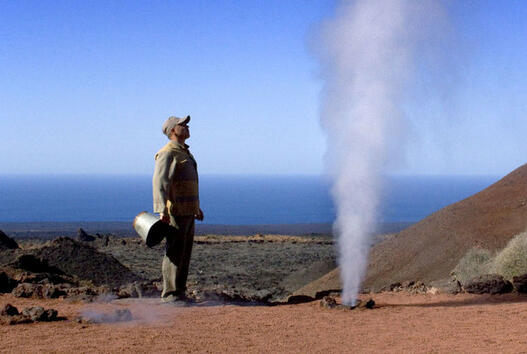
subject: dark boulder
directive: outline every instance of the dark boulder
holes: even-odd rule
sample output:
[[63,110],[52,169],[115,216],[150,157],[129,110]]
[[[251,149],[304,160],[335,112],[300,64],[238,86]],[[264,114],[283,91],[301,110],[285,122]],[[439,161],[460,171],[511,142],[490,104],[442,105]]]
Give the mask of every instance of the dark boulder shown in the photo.
[[18,282],[11,278],[6,272],[2,271],[1,273],[0,271],[0,293],[9,293],[17,286]]
[[14,316],[19,314],[19,313],[18,309],[10,304],[6,304],[0,311],[0,316]]
[[504,279],[501,275],[493,274],[487,274],[480,276],[476,277],[467,282],[464,286],[465,291],[469,293],[478,294],[499,294],[508,293],[512,291],[513,287],[512,283]]
[[[76,284],[79,282],[73,277],[66,274],[61,270],[54,266],[50,266],[46,260],[31,254],[23,254],[7,265],[0,268],[0,284],[5,284],[3,283],[2,271],[7,277],[13,280],[16,284],[21,283],[61,284],[66,283]],[[0,293],[3,286],[0,285]]]
[[337,307],[337,303],[335,299],[334,298],[329,296],[325,296],[320,302],[320,306],[324,308],[327,308],[332,309]]
[[513,279],[512,283],[515,289],[520,293],[527,293],[527,273],[519,276],[514,276]]
[[22,283],[12,290],[12,292],[13,296],[22,298],[39,297],[34,295],[39,293],[42,286],[43,285],[36,284],[26,283]]
[[362,308],[371,309],[375,308],[375,304],[376,304],[374,300],[372,299],[370,299],[366,301],[361,301],[357,306],[357,308]]
[[86,242],[92,242],[96,240],[96,237],[88,234],[81,228],[79,228],[77,232],[78,239],[81,241]]
[[[69,302],[92,302],[97,299],[98,300],[102,300],[101,297],[104,294],[109,294],[109,290],[103,287],[98,287],[85,286],[81,287],[77,287],[63,288],[66,293],[65,299]],[[108,299],[112,299],[116,297],[110,295]]]
[[373,309],[375,306],[375,300],[371,299],[364,301],[357,299],[355,304],[353,305],[342,304],[338,304],[336,300],[333,296],[326,296],[321,299],[320,305],[321,307],[331,309],[347,310],[364,309]]
[[0,272],[0,293],[8,293],[12,291],[15,286],[16,288],[17,282],[11,278],[4,272]]
[[57,314],[58,314],[57,310],[53,309],[47,309],[47,310],[39,306],[38,306],[26,308],[22,311],[22,315],[29,318],[30,320],[34,322],[41,321],[53,321],[57,319]]
[[21,269],[8,266],[0,268],[0,284],[4,284],[2,281],[2,273],[5,273],[7,278],[12,279],[12,281],[7,280],[11,285],[15,282],[15,285],[21,283],[60,284],[69,283],[75,285],[79,282],[76,279],[70,276],[50,273],[35,273]]
[[57,298],[61,296],[65,296],[67,294],[64,290],[57,286],[50,284],[40,284],[22,283],[13,289],[12,294],[13,296],[23,298],[43,298],[47,299],[52,298]]
[[13,249],[18,249],[19,247],[15,240],[8,236],[2,231],[0,229],[0,250]]
[[58,311],[54,309],[45,309],[39,306],[35,307],[30,307],[26,308],[20,313],[17,308],[7,303],[0,311],[0,324],[6,324],[10,325],[27,323],[40,322],[55,321],[63,319],[58,317]]
[[62,284],[67,283],[75,285],[79,283],[74,279],[75,278],[65,275],[60,275],[48,273],[40,273],[22,272],[16,280],[20,283],[28,283],[51,284]]

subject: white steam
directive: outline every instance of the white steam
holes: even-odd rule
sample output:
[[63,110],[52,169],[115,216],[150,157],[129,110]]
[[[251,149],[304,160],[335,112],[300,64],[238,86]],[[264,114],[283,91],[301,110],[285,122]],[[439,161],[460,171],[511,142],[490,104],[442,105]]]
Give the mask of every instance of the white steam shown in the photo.
[[334,227],[338,236],[339,258],[343,288],[343,303],[354,304],[366,269],[370,237],[378,220],[377,213],[380,193],[383,185],[381,176],[387,164],[399,159],[403,153],[406,125],[402,103],[411,87],[416,69],[416,52],[433,36],[442,17],[441,2],[433,0],[359,0],[355,1],[343,1],[337,9],[335,18],[323,25],[320,53],[324,86],[321,113],[321,123],[327,134],[328,148],[327,153],[328,167],[334,179],[332,192],[337,208],[337,217]]
[[107,296],[99,296],[94,303],[89,304],[82,309],[80,318],[95,323],[112,323],[123,322],[133,326],[137,325],[166,323],[174,318],[175,313],[180,309],[166,304],[162,304],[159,298],[132,298],[120,300],[120,303],[115,303],[116,298],[111,295]]

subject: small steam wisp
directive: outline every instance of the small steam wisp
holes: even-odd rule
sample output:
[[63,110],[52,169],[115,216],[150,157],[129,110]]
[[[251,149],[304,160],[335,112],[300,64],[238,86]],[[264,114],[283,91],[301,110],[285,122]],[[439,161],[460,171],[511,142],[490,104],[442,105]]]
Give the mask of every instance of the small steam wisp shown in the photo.
[[324,85],[321,109],[321,123],[328,137],[327,158],[333,181],[332,193],[337,209],[337,216],[334,227],[338,236],[339,260],[343,289],[342,302],[354,306],[367,265],[370,236],[374,231],[380,194],[383,185],[381,176],[388,161],[398,159],[404,145],[405,121],[402,106],[406,91],[412,82],[415,66],[415,55],[420,45],[436,30],[442,16],[441,2],[432,0],[359,0],[341,2],[333,19],[322,25],[320,55]]

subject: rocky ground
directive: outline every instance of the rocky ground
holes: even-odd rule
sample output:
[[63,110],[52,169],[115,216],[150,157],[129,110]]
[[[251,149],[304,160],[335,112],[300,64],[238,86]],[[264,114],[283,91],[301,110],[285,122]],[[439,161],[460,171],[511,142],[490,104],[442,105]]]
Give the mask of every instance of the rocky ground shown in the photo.
[[[159,296],[161,273],[161,263],[164,252],[164,243],[149,249],[140,238],[125,238],[112,235],[90,235],[80,231],[76,238],[60,237],[50,241],[37,238],[17,238],[15,244],[0,251],[0,292],[11,292],[19,297],[35,297],[46,298],[63,297],[86,301],[102,295],[110,295],[118,297]],[[188,283],[188,293],[198,301],[212,298],[227,301],[266,303],[279,301],[299,288],[335,268],[335,252],[332,239],[324,236],[289,236],[256,234],[252,236],[218,236],[214,235],[196,236]]]
[[[34,238],[13,239],[0,232],[0,293],[10,293],[19,298],[65,298],[71,301],[93,301],[100,298],[159,297],[161,288],[161,262],[164,252],[164,243],[149,249],[140,238],[125,238],[107,234],[90,235],[80,229],[77,238],[60,237],[50,241]],[[340,291],[341,285],[333,280],[339,276],[335,261],[335,249],[331,238],[322,236],[293,236],[256,234],[252,236],[226,236],[216,235],[196,236],[188,283],[188,294],[195,302],[214,301],[263,304],[296,303],[320,299],[332,292]],[[452,279],[425,283],[413,280],[392,283],[380,291],[406,291],[410,293],[458,293],[501,294],[510,292],[527,293],[527,274],[515,278],[510,282],[497,275],[488,275],[472,279],[464,284]]]
[[[322,237],[261,235],[253,236],[196,236],[188,281],[189,293],[212,292],[222,292],[257,301],[281,298],[298,287],[319,277],[335,267],[335,251],[331,239]],[[126,245],[108,247],[104,251],[112,255],[138,274],[147,279],[160,279],[161,258],[164,252],[164,245],[157,246],[152,249],[146,248],[139,239],[126,241]],[[296,280],[295,276],[303,272],[307,269],[314,270]]]
[[[96,351],[113,352],[280,352],[295,353],[318,352],[522,352],[527,348],[523,334],[527,329],[526,295],[527,275],[516,278],[509,282],[496,275],[481,276],[466,284],[450,281],[446,284],[426,284],[420,281],[395,282],[378,293],[362,294],[356,308],[340,304],[339,292],[326,294],[320,282],[335,266],[335,252],[332,239],[322,236],[285,236],[277,235],[225,236],[196,236],[188,291],[195,300],[183,307],[160,303],[159,296],[160,265],[163,252],[162,244],[150,249],[138,238],[124,238],[106,234],[90,235],[81,232],[76,238],[61,237],[50,241],[37,238],[12,239],[0,232],[0,332],[4,352],[44,352]],[[301,289],[314,288],[312,297]]]

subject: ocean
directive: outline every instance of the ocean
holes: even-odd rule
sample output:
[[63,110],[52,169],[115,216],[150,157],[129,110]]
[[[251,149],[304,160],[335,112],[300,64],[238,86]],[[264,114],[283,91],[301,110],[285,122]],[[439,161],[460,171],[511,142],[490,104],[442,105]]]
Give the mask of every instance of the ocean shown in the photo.
[[[140,211],[152,211],[151,176],[87,176],[75,175],[53,176],[5,176],[0,176],[0,222],[97,222],[116,221],[131,222]],[[204,224],[243,225],[319,223],[332,223],[335,218],[335,209],[329,191],[331,184],[321,176],[222,176],[206,175],[200,177],[200,197],[205,216]],[[392,176],[387,178],[387,183],[382,197],[379,223],[416,222],[447,205],[465,198],[483,189],[499,179],[494,176]]]

